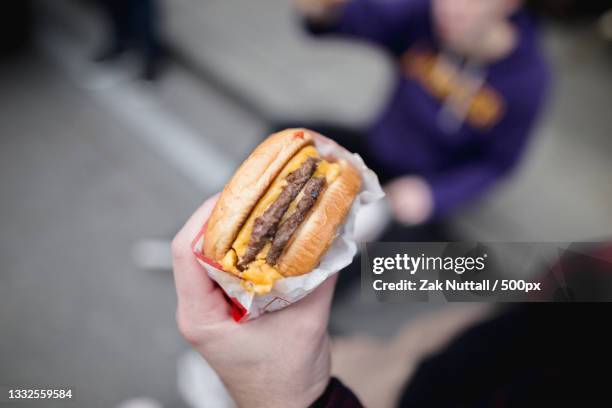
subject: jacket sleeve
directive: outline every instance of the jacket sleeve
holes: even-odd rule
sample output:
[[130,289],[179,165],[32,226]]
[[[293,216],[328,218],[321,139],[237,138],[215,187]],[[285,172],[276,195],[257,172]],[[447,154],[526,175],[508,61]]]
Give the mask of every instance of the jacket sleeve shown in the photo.
[[428,181],[432,189],[434,204],[434,218],[441,218],[467,202],[479,196],[495,185],[499,180],[511,172],[522,156],[530,134],[536,114],[535,112],[523,113],[525,114],[507,116],[503,121],[503,126],[496,126],[487,137],[493,139],[483,149],[477,158],[458,167],[432,177]]
[[358,399],[349,388],[347,388],[344,384],[334,377],[332,377],[324,392],[311,406],[311,408],[363,408],[363,406]]
[[330,24],[319,24],[306,20],[306,27],[314,35],[327,34],[335,34],[358,38],[378,44],[396,52],[401,52],[410,43],[429,32],[431,16],[429,0],[404,0],[400,1],[380,0],[349,0],[346,4],[340,7],[337,18]]
[[512,87],[505,90],[507,111],[500,123],[486,133],[485,137],[489,140],[483,146],[477,157],[472,161],[441,174],[433,176],[429,181],[433,191],[434,201],[434,218],[439,218],[444,216],[466,202],[481,195],[494,186],[496,182],[510,173],[521,159],[535,124],[542,111],[549,93],[551,79],[547,64],[543,61],[539,63],[530,64],[531,71],[523,73],[524,81],[513,82]]

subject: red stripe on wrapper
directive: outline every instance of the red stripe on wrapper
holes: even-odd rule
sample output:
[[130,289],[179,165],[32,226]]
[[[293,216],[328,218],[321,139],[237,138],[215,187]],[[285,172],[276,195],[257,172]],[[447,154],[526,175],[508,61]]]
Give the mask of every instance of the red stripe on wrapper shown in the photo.
[[[231,307],[231,316],[236,322],[240,322],[246,320],[245,318],[249,316],[246,308],[234,297],[230,298],[227,293],[223,291],[224,295]],[[224,270],[220,264],[205,256],[199,251],[198,252],[195,248],[199,240],[201,239],[205,232],[207,227],[207,223],[205,223],[201,230],[196,236],[191,245],[192,251],[197,258],[203,262],[219,270]],[[215,282],[216,285],[223,290],[224,289]]]
[[230,298],[231,302],[231,307],[232,305],[231,312],[232,318],[237,322],[239,323],[248,316],[247,310],[244,307],[236,298]]

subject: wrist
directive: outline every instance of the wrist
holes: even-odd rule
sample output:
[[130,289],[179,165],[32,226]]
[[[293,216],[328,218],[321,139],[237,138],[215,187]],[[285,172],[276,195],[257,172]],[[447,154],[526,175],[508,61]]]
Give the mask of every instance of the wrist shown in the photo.
[[[331,361],[330,354],[325,352],[316,356],[310,354],[314,367],[308,367],[304,373],[303,368],[292,368],[281,374],[283,381],[279,381],[278,371],[271,372],[269,364],[240,371],[253,373],[247,378],[242,375],[238,375],[234,378],[227,378],[226,385],[238,407],[273,408],[302,408],[311,406],[325,391],[331,377]],[[323,349],[328,350],[327,341]]]
[[273,392],[278,390],[256,390],[244,392],[244,389],[235,393],[229,390],[238,407],[259,408],[300,408],[311,407],[325,392],[330,380],[329,374],[326,379],[315,383],[305,389],[296,390],[289,392],[290,390],[284,389],[281,393]]

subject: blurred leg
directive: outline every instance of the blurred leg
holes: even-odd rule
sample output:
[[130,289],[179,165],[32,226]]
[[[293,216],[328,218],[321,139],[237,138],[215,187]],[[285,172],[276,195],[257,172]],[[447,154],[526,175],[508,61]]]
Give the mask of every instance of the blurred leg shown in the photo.
[[[332,372],[353,390],[365,406],[388,408],[396,406],[405,385],[423,359],[430,355],[439,351],[457,335],[469,327],[483,320],[490,314],[492,307],[486,304],[466,304],[462,305],[450,305],[440,311],[429,313],[406,324],[398,330],[398,334],[389,340],[362,335],[334,339],[332,353]],[[410,307],[410,304],[397,306]]]
[[117,58],[127,49],[130,37],[128,20],[129,16],[129,9],[127,1],[117,0],[99,0],[99,3],[105,13],[109,23],[109,39],[107,43],[94,59],[99,62],[107,61]]
[[159,12],[158,5],[156,0],[128,0],[130,7],[130,20],[136,44],[142,56],[142,78],[148,80],[152,80],[156,79],[159,73],[160,43],[158,30],[159,16]]

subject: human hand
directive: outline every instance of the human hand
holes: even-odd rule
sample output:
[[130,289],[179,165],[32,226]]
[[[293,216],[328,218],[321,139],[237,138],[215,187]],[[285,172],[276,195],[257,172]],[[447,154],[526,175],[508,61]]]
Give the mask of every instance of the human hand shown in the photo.
[[330,278],[305,298],[283,310],[263,315],[254,321],[238,324],[231,318],[230,307],[222,291],[209,277],[196,260],[190,246],[193,239],[207,220],[218,197],[214,196],[206,201],[193,215],[173,240],[172,246],[174,275],[178,301],[177,310],[177,321],[180,332],[205,359],[220,377],[239,406],[260,407],[305,407],[315,401],[324,391],[330,378],[330,342],[327,330],[330,307],[336,276]]
[[429,185],[423,178],[416,176],[405,176],[394,180],[387,184],[384,189],[387,195],[390,206],[397,220],[402,223],[408,225],[416,225],[421,224],[429,219],[433,211],[433,197],[431,189]]
[[295,7],[302,15],[309,19],[320,22],[328,22],[333,20],[337,8],[350,0],[294,0]]

